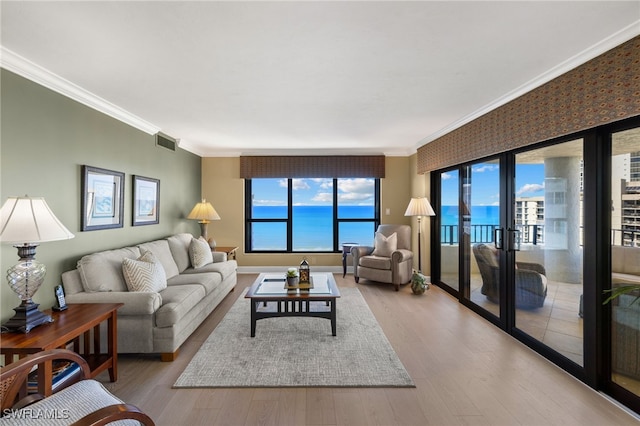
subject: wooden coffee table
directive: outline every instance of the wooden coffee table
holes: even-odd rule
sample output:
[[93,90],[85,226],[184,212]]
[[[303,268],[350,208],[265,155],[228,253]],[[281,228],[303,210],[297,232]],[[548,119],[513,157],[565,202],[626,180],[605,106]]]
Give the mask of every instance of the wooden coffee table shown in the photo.
[[[332,335],[336,337],[336,300],[341,296],[332,273],[311,273],[311,278],[313,282],[313,288],[308,291],[298,291],[292,294],[285,289],[285,272],[278,274],[260,274],[248,291],[245,297],[251,299],[251,337],[255,337],[256,325],[257,320],[278,317],[314,317],[330,319],[331,323]],[[325,302],[330,309],[326,311],[311,311],[310,302]],[[266,306],[270,302],[276,303],[277,310],[273,312],[257,311],[260,305]]]
[[[22,358],[29,354],[51,349],[66,348],[69,343],[73,343],[73,350],[81,355],[87,362],[91,371],[91,378],[95,377],[103,371],[108,370],[111,382],[115,382],[117,378],[117,310],[123,303],[100,303],[96,304],[69,304],[67,310],[60,312],[56,312],[48,310],[44,312],[52,317],[55,322],[44,324],[33,329],[28,333],[15,332],[2,334],[0,352],[4,355],[6,364],[13,362],[16,355]],[[39,383],[39,392],[47,397],[52,385],[51,364],[44,368],[45,374],[38,375]],[[100,323],[107,321],[107,346],[106,351],[101,349],[100,336]],[[83,346],[80,345],[80,336],[83,336]]]

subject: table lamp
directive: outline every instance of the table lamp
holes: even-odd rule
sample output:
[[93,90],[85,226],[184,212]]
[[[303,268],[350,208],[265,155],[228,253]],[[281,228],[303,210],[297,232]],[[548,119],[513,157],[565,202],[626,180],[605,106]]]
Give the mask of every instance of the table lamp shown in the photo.
[[203,198],[201,202],[197,203],[187,217],[189,219],[197,220],[201,228],[201,235],[209,244],[212,249],[214,249],[216,245],[214,238],[209,239],[207,229],[208,224],[213,220],[220,220],[220,217],[212,205]]
[[36,248],[40,243],[74,238],[73,234],[59,221],[42,198],[24,196],[24,197],[9,197],[0,210],[0,242],[10,244],[18,249],[19,262],[7,270],[7,280],[10,287],[21,299],[21,304],[13,310],[17,313],[2,326],[3,330],[16,331],[27,333],[34,327],[48,322],[52,322],[52,318],[39,310],[37,304],[33,302],[32,298],[42,284],[46,273],[45,265],[35,260]]
[[417,216],[418,220],[418,257],[419,265],[418,272],[422,272],[421,269],[421,216],[435,216],[435,213],[430,204],[427,198],[420,197],[418,198],[412,198],[405,212],[405,216]]

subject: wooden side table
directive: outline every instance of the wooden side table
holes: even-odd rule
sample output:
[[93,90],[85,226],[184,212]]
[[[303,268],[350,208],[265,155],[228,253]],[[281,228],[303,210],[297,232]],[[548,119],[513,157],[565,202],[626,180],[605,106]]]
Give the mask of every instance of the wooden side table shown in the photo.
[[[30,354],[50,349],[66,348],[69,343],[73,343],[73,350],[82,356],[89,364],[92,379],[108,368],[110,380],[114,383],[117,379],[117,310],[123,303],[106,303],[104,304],[69,304],[67,310],[59,312],[49,310],[44,313],[51,315],[55,322],[42,325],[33,329],[28,333],[6,333],[2,335],[2,343],[0,349],[0,353],[4,355],[6,364],[13,362],[16,354],[20,359]],[[38,392],[48,397],[52,386],[52,375],[51,360],[45,363],[44,374],[38,374]],[[108,346],[105,351],[101,351],[100,334],[100,323],[107,321],[107,336]],[[83,344],[80,348],[80,336],[83,336]]]
[[237,251],[239,247],[235,246],[216,246],[214,250],[215,251],[219,252],[223,252],[227,254],[227,258],[230,259],[236,259],[236,251]]

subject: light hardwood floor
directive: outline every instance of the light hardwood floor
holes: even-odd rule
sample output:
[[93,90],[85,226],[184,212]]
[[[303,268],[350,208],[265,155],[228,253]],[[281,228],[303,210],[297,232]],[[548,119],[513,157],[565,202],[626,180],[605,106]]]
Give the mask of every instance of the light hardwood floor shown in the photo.
[[[121,355],[119,359],[119,380],[109,384],[106,373],[98,378],[118,397],[143,409],[160,425],[565,425],[639,425],[640,421],[463,306],[445,292],[434,286],[422,296],[414,296],[407,285],[395,293],[393,286],[370,283],[363,280],[357,285],[399,357],[416,384],[416,388],[317,388],[171,389],[172,385],[201,345],[244,289],[254,281],[256,274],[239,274],[237,287],[185,343],[176,361],[164,364],[155,356]],[[355,287],[353,276],[335,274],[339,287]]]

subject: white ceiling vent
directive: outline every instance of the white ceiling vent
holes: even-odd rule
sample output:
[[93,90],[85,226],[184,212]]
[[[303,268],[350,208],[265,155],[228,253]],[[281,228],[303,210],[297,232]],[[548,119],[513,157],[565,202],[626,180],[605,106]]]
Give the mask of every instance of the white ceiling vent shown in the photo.
[[160,133],[156,133],[155,136],[156,145],[167,149],[171,151],[175,152],[178,145],[178,140],[169,136],[165,134]]

